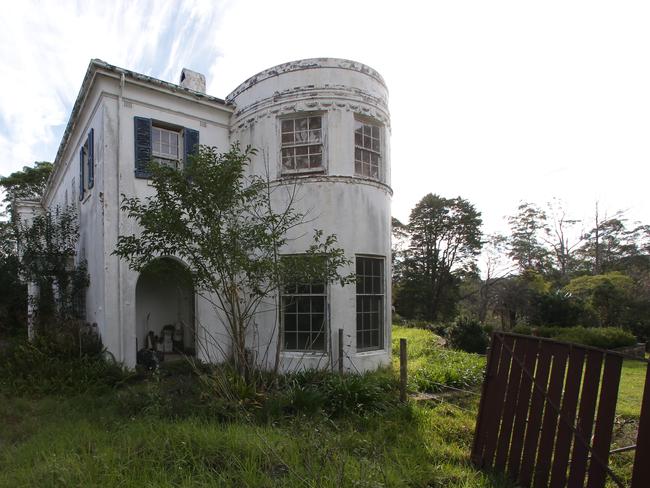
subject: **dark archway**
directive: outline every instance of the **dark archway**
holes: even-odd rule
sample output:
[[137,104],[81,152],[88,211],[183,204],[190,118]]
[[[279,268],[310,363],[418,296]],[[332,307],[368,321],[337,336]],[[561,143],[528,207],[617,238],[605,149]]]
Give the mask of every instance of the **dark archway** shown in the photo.
[[195,340],[195,295],[190,272],[186,266],[175,258],[164,257],[156,259],[141,271],[136,286],[136,334],[138,351],[145,349],[154,349],[169,357],[175,354],[184,354],[195,355],[196,347]]

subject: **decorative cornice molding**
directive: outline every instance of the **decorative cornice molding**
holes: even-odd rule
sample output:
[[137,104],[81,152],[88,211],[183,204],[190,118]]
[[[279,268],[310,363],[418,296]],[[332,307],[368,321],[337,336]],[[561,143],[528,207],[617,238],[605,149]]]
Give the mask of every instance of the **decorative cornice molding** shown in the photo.
[[376,119],[390,129],[390,117],[386,101],[361,90],[339,85],[335,86],[327,85],[318,88],[312,85],[297,87],[281,92],[277,92],[271,97],[259,100],[248,106],[236,110],[231,121],[231,130],[245,130],[257,121],[268,117],[283,116],[301,112],[320,111],[335,111],[339,110],[350,111]]

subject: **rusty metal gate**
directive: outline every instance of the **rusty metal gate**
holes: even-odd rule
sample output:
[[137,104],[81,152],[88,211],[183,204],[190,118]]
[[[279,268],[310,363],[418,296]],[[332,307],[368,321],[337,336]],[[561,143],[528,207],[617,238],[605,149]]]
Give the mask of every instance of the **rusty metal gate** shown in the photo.
[[[623,355],[614,352],[553,341],[548,339],[497,332],[493,336],[480,404],[472,452],[472,461],[476,466],[502,472],[522,487],[577,487],[602,488],[608,477],[621,487],[625,486],[608,466]],[[650,369],[646,379],[631,488],[650,488]]]

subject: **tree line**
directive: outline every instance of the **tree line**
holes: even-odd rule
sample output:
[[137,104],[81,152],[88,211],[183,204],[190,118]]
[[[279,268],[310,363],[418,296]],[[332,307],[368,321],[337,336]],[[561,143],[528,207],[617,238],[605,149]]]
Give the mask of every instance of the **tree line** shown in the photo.
[[510,330],[519,325],[548,326],[623,327],[643,339],[650,337],[650,225],[630,222],[621,211],[609,216],[595,205],[593,217],[587,222],[572,218],[561,202],[555,199],[542,206],[527,202],[520,203],[515,214],[507,217],[509,232],[485,235],[481,231],[481,212],[470,202],[460,197],[450,199],[429,193],[414,207],[406,224],[393,218],[393,286],[394,310],[399,317],[436,323],[453,321],[461,316],[472,318],[483,324]]

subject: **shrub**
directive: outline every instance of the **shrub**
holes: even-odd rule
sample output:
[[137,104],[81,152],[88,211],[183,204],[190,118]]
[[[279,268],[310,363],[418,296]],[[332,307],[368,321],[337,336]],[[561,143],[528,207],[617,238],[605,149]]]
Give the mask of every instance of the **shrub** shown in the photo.
[[51,350],[38,341],[34,343],[25,342],[16,344],[7,351],[0,360],[0,387],[13,395],[18,394],[61,394],[66,395],[86,392],[90,390],[97,391],[109,389],[125,381],[129,375],[121,366],[113,362],[105,360],[101,355],[74,357],[53,354]]
[[597,328],[572,327],[568,328],[560,327],[541,327],[533,328],[526,326],[518,326],[513,329],[513,332],[522,334],[554,339],[560,341],[573,343],[605,349],[614,349],[620,347],[630,346],[636,344],[636,339],[634,335],[622,329],[613,327]]
[[478,321],[468,318],[459,318],[455,324],[448,329],[448,338],[452,347],[458,349],[468,352],[484,354],[488,344],[488,335]]
[[650,323],[637,322],[628,324],[624,329],[628,331],[636,337],[638,341],[643,342],[650,342]]
[[533,330],[530,326],[522,325],[516,325],[512,330],[513,333],[525,335],[533,335]]
[[574,328],[565,329],[560,333],[554,337],[556,340],[575,343],[605,349],[614,349],[620,347],[630,346],[636,344],[636,338],[631,334],[621,329],[612,327],[600,328],[594,328],[572,327]]

